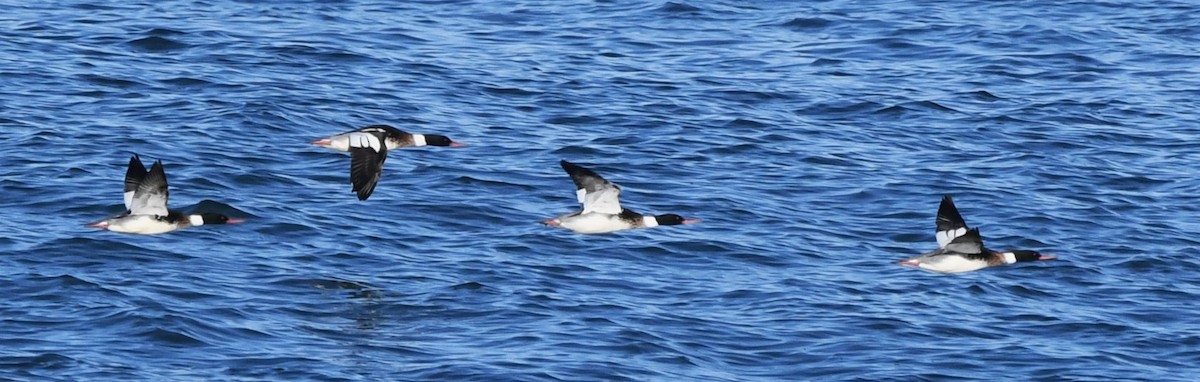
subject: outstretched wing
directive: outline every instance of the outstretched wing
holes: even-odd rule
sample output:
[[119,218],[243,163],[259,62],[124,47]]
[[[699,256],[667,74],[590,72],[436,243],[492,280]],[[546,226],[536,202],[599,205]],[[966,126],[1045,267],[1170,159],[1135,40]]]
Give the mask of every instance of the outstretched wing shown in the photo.
[[955,238],[945,245],[944,249],[948,252],[952,252],[967,255],[982,255],[984,250],[982,239],[980,234],[978,228],[968,230],[963,234]]
[[936,238],[940,247],[944,248],[956,238],[960,237],[968,232],[968,227],[958,211],[950,195],[945,195],[939,208],[936,221]]
[[578,201],[583,204],[583,213],[596,212],[610,214],[618,214],[622,212],[619,200],[620,188],[615,184],[606,180],[591,170],[563,160],[559,163],[572,179],[577,189],[576,193]]
[[411,134],[389,125],[371,125],[361,129],[357,131],[359,132],[370,133],[381,132],[383,137],[390,137],[388,136],[401,137],[406,136]]
[[383,141],[384,132],[380,130],[369,133],[363,133],[359,132],[351,133],[349,137],[350,143],[351,160],[350,177],[354,190],[360,200],[366,200],[373,192],[382,174],[382,168],[387,156],[387,148]]
[[146,215],[165,216],[169,214],[167,206],[168,200],[168,185],[164,169],[161,160],[155,162],[150,171],[146,174],[138,185],[132,197],[129,207],[130,213],[134,215]]
[[132,204],[135,193],[148,172],[140,160],[139,156],[134,153],[129,162],[124,183],[124,204],[127,210],[132,209]]

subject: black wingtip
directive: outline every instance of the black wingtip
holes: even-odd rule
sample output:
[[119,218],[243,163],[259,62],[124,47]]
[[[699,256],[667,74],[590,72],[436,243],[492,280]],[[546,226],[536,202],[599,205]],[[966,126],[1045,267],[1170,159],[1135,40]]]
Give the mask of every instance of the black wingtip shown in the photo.
[[[137,182],[136,189],[150,189],[156,192],[163,192],[165,194],[168,183],[164,168],[163,162],[158,159],[153,165],[149,171],[145,173],[141,179]],[[129,180],[127,180],[127,188],[129,185]]]
[[945,195],[941,201],[939,208],[939,212],[947,211],[955,211],[957,210],[952,197],[949,195]]
[[144,166],[140,160],[140,158],[137,154],[133,154],[130,158],[125,176],[124,187],[124,192],[128,192],[135,191],[148,173],[148,171]]
[[382,175],[382,167],[386,159],[387,150],[385,145],[381,145],[378,154],[370,149],[358,148],[351,149],[350,180],[353,186],[353,190],[357,195],[360,200],[365,200],[371,195]]
[[939,207],[939,212],[947,211],[952,211],[957,212],[957,210],[953,200],[952,196],[948,195],[944,195]]
[[561,160],[560,165],[568,174],[573,175],[579,174],[580,175],[586,175],[597,176],[594,172],[582,166],[569,162],[565,160]]
[[152,166],[148,174],[153,175],[161,176],[165,184],[166,177],[164,166],[162,160],[157,160]]
[[936,222],[937,231],[941,231],[950,230],[967,227],[966,223],[957,209],[950,195],[944,195],[938,210]]
[[378,183],[373,183],[368,179],[356,178],[352,177],[352,181],[353,187],[352,191],[356,193],[357,197],[360,201],[365,201],[371,196]]
[[130,159],[127,167],[129,171],[137,170],[141,172],[145,172],[146,170],[140,159],[140,158],[137,154],[133,154]]

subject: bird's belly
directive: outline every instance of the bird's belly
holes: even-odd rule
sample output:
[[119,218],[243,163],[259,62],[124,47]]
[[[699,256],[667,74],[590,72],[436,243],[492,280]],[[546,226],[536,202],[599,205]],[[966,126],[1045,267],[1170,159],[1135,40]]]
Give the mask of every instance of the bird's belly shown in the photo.
[[560,221],[560,225],[575,232],[583,234],[589,234],[606,233],[634,228],[631,224],[620,219],[617,215],[594,213],[587,213],[566,218]]
[[919,267],[927,270],[944,273],[959,273],[972,271],[984,268],[988,266],[987,262],[983,260],[970,259],[960,256],[934,256],[924,260],[920,263]]
[[137,215],[125,218],[118,221],[114,224],[110,224],[107,228],[111,231],[122,233],[141,234],[151,235],[152,234],[159,234],[172,231],[178,228],[177,225],[158,219],[154,216],[148,215]]

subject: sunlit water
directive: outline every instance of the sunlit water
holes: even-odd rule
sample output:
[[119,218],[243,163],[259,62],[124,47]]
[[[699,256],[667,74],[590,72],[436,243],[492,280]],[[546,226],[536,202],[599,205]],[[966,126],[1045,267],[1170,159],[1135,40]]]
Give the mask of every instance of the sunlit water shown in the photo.
[[[754,380],[1196,380],[1200,354],[1198,214],[1200,6],[1190,2],[805,2],[771,1],[611,2],[607,1],[124,2],[100,6],[71,2],[7,2],[0,16],[0,264],[0,380],[202,380],[476,380],[731,381]],[[226,213],[249,220],[241,225],[196,228],[158,236],[118,235],[82,225],[121,212],[120,181],[132,153],[166,163],[173,207]],[[572,184],[556,163],[563,158],[590,167],[622,187],[625,208],[703,219],[704,223],[589,237],[542,226],[536,222],[576,208]],[[934,249],[934,215],[942,194],[953,194],[968,224],[980,227],[989,247],[1036,249],[1060,259],[947,276],[897,266],[896,260]],[[452,137],[470,147],[394,150],[372,199],[360,203],[350,190],[348,155],[308,145],[314,139],[377,122]]]

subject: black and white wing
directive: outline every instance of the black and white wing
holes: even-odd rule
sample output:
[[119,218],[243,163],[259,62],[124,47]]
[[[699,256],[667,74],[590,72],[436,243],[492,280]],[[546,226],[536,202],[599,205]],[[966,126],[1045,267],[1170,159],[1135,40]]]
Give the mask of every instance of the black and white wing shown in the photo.
[[371,133],[378,132],[382,132],[384,137],[397,137],[397,138],[409,135],[411,134],[389,125],[371,125],[359,130],[361,132],[366,132]]
[[124,204],[127,210],[132,209],[132,204],[135,193],[148,172],[136,154],[130,158],[124,183]]
[[594,172],[588,169],[563,160],[559,164],[569,174],[577,188],[576,192],[578,201],[583,205],[583,213],[596,212],[610,214],[618,214],[622,212],[619,200],[620,188],[615,184],[604,179]]
[[387,155],[387,149],[384,139],[385,132],[381,128],[368,132],[353,132],[348,136],[351,155],[351,161],[350,178],[355,192],[360,200],[366,200],[372,193],[381,176],[383,165]]
[[936,221],[936,238],[940,247],[944,248],[960,236],[967,234],[968,228],[964,220],[959,213],[950,195],[945,195],[939,208]]
[[976,257],[980,257],[984,256],[984,249],[982,239],[980,234],[978,228],[969,230],[965,233],[955,238],[944,247],[945,253],[955,253],[962,254],[969,258]]
[[168,185],[164,169],[161,160],[155,162],[151,169],[143,178],[139,183],[132,196],[129,207],[130,213],[134,215],[144,215],[167,216],[169,213],[167,206],[168,200]]

